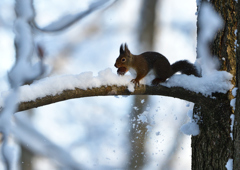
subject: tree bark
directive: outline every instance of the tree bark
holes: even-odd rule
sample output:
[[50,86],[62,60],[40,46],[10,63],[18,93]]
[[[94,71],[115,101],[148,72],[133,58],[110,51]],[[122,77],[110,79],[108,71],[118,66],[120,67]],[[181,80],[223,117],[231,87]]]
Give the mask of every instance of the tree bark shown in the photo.
[[[134,92],[130,92],[128,91],[128,87],[124,86],[116,86],[112,85],[114,86],[102,86],[98,88],[94,88],[85,90],[79,89],[77,88],[73,90],[65,90],[62,92],[58,94],[54,95],[45,95],[47,96],[40,98],[30,100],[32,101],[22,102],[20,100],[18,111],[22,111],[35,108],[46,105],[50,104],[71,99],[86,97],[106,96],[127,95],[158,95],[172,97],[181,99],[202,105],[209,106],[213,106],[220,101],[216,100],[218,99],[212,98],[218,95],[220,96],[225,94],[212,94],[212,97],[207,97],[202,94],[187,90],[181,87],[173,87],[169,88],[161,85],[156,86],[152,86],[142,85],[141,86],[136,88]],[[0,107],[0,112],[3,108],[4,107]]]
[[221,101],[217,104],[211,107],[205,107],[202,105],[199,107],[195,107],[194,111],[195,115],[199,116],[201,120],[199,124],[200,131],[201,131],[199,135],[192,137],[192,169],[195,170],[212,169],[225,170],[225,166],[228,160],[228,159],[232,157],[232,140],[230,137],[230,127],[229,123],[230,119],[231,111],[227,97],[225,95],[225,100]]
[[[230,136],[231,131],[230,126],[231,122],[230,115],[235,113],[230,105],[230,101],[233,97],[230,90],[228,94],[217,96],[219,102],[214,105],[207,107],[201,104],[195,105],[194,110],[194,116],[200,118],[199,125],[200,131],[200,135],[192,137],[192,170],[213,169],[217,169],[219,170],[226,169],[226,164],[230,158],[233,158],[233,141]],[[211,51],[214,56],[218,56],[221,63],[220,70],[224,70],[230,72],[233,76],[232,84],[235,86],[236,84],[236,56],[235,45],[236,37],[235,33],[236,27],[236,13],[235,9],[236,1],[234,0],[227,0],[223,2],[222,0],[210,0],[216,10],[222,17],[225,22],[223,30],[219,31],[216,36],[215,40],[211,44]],[[198,23],[198,34],[201,27]]]
[[[240,159],[240,120],[240,95],[239,90],[237,92],[236,101],[235,118],[233,135],[234,141],[234,150],[233,159],[234,157],[233,164],[233,169],[235,170],[240,169],[240,163],[239,165]],[[236,86],[239,89],[240,89],[239,84],[240,86],[240,50],[239,46],[240,42],[240,32],[239,34],[240,26],[240,2],[236,3],[236,18],[237,22],[236,27],[237,25],[237,30],[235,31],[236,39],[237,43],[235,43],[236,47]]]

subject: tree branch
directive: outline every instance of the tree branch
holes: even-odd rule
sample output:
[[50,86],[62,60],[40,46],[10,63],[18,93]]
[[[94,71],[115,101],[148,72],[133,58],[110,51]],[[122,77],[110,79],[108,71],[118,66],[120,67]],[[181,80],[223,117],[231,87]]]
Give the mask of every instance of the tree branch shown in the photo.
[[[75,23],[87,16],[101,7],[106,4],[109,3],[109,0],[107,1],[100,0],[100,1],[95,2],[91,4],[88,10],[71,15],[66,15],[59,19],[53,22],[47,26],[43,28],[39,27],[35,20],[32,20],[32,25],[37,29],[43,32],[47,32],[51,33],[52,32],[56,32],[64,30],[68,28],[74,24]],[[115,1],[111,2],[113,3],[117,2]]]
[[129,92],[127,86],[118,86],[114,85],[112,86],[102,86],[97,88],[93,88],[85,90],[80,89],[76,88],[75,90],[65,90],[61,93],[53,96],[51,95],[46,96],[42,98],[38,98],[35,100],[30,101],[26,102],[20,102],[19,105],[18,111],[22,111],[54,103],[71,99],[78,98],[97,96],[105,96],[126,95],[158,95],[172,97],[181,99],[185,100],[202,105],[208,105],[217,102],[217,100],[210,97],[207,97],[199,93],[193,92],[180,87],[173,87],[169,88],[161,85],[157,86],[152,86],[142,85],[139,87],[135,88],[135,92]]

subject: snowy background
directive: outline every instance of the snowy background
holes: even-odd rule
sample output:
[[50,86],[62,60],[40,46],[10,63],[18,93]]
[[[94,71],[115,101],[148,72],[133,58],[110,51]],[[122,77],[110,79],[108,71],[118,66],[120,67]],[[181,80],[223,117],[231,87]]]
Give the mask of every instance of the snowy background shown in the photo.
[[[90,169],[100,169],[106,167],[115,167],[120,168],[128,161],[129,149],[128,145],[129,121],[129,115],[133,106],[133,97],[92,97],[65,101],[34,109],[30,112],[20,112],[15,115],[22,118],[30,117],[33,127],[57,145],[68,151],[77,162]],[[95,76],[100,71],[110,67],[115,73],[114,63],[119,53],[120,43],[127,42],[130,50],[134,55],[143,52],[138,47],[136,34],[140,11],[141,1],[137,0],[121,0],[104,10],[100,9],[66,30],[58,33],[36,35],[38,41],[43,44],[47,55],[44,61],[49,67],[48,72],[50,76],[69,74],[77,74],[91,70]],[[145,169],[161,169],[166,161],[171,158],[171,169],[190,169],[191,159],[190,136],[184,135],[180,132],[180,128],[188,119],[187,113],[191,112],[193,104],[186,101],[171,98],[153,96],[150,100],[149,106],[144,113],[148,115],[150,124],[147,144],[148,151],[144,153],[148,159]],[[171,63],[183,59],[187,59],[193,63],[196,58],[196,2],[192,0],[162,0],[158,5],[158,18],[156,24],[157,31],[154,50],[161,53],[167,57]],[[15,60],[13,23],[15,18],[13,0],[1,0],[0,7],[0,93],[10,89],[7,78],[7,73],[11,68]],[[71,14],[87,8],[90,1],[60,0],[35,0],[36,16],[37,23],[44,27],[64,14]],[[46,157],[36,156],[33,163],[35,168],[40,170],[57,169],[59,164]],[[30,144],[33,139],[29,138]]]

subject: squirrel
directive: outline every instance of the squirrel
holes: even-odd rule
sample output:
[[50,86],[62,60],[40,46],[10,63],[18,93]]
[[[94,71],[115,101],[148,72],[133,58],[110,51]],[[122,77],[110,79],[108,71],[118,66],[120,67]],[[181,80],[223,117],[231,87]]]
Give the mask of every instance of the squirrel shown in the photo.
[[161,54],[156,52],[145,52],[141,54],[137,55],[133,55],[128,48],[126,42],[123,49],[123,43],[120,47],[120,54],[118,58],[117,58],[114,67],[118,68],[117,73],[120,75],[124,75],[129,69],[133,69],[135,70],[137,74],[136,78],[131,80],[134,84],[139,86],[139,81],[143,78],[148,74],[151,69],[154,73],[156,78],[152,80],[152,85],[157,85],[160,83],[164,82],[173,75],[177,72],[181,72],[183,74],[189,75],[193,75],[197,77],[200,77],[196,68],[193,64],[186,60],[181,60],[176,62],[171,65],[170,64],[167,58]]

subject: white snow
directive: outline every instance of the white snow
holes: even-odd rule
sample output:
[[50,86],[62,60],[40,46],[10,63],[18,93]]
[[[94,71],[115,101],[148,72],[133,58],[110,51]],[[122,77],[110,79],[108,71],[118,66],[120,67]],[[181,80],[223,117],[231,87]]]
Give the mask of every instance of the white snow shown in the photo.
[[232,89],[232,94],[235,98],[236,97],[238,88],[236,87]]
[[199,24],[201,28],[199,34],[198,39],[199,37],[199,42],[197,47],[199,58],[196,63],[200,63],[202,71],[202,75],[204,76],[210,74],[219,67],[219,62],[217,57],[211,56],[210,50],[209,47],[209,43],[215,36],[217,31],[223,27],[223,21],[219,14],[217,13],[209,3],[203,3],[201,7],[201,11],[199,15]]
[[145,111],[141,114],[137,116],[139,117],[138,118],[137,121],[140,122],[144,123],[148,123],[148,119],[146,118],[149,116],[147,116],[149,112]]
[[[19,88],[19,102],[35,100],[38,98],[41,98],[47,95],[53,95],[60,94],[63,90],[72,89],[78,88],[86,90],[86,89],[91,88],[110,85],[119,85],[117,86],[127,85],[131,91],[132,88],[133,90],[133,84],[131,83],[130,82],[132,78],[131,76],[117,76],[119,75],[113,73],[111,69],[108,68],[98,73],[98,76],[93,76],[93,72],[86,72],[76,75],[65,75],[52,77],[48,77],[34,82],[30,85],[25,85]],[[4,99],[9,92],[4,92],[1,94],[3,99]]]
[[231,107],[232,105],[233,110],[235,110],[236,100],[236,98],[232,99],[230,102]]
[[[33,101],[39,98],[44,97],[48,95],[53,95],[60,94],[64,90],[69,90],[73,89],[78,88],[85,90],[89,88],[93,88],[95,87],[116,85],[119,86],[128,86],[129,91],[134,92],[134,85],[130,82],[133,77],[129,75],[119,76],[115,73],[113,73],[111,69],[107,67],[107,69],[100,71],[97,76],[93,76],[93,72],[86,72],[76,75],[66,75],[50,77],[45,78],[34,82],[30,85],[25,85],[19,88],[19,102]],[[211,96],[212,93],[216,92],[225,93],[232,88],[231,80],[232,76],[231,74],[224,71],[216,71],[211,74],[204,77],[200,78],[194,76],[180,75],[175,75],[171,77],[168,81],[161,84],[168,87],[182,87],[188,90],[194,91],[198,93],[201,93],[206,96]],[[8,92],[2,92],[0,97],[4,98],[10,93]],[[0,100],[0,105],[4,105],[3,104]],[[146,83],[150,85],[150,82]]]
[[21,18],[19,18],[15,21],[14,30],[16,36],[15,37],[16,44],[17,43],[22,45],[18,45],[18,58],[22,58],[25,59],[32,55],[33,43],[31,31],[31,28],[27,22]]
[[235,96],[236,98],[238,88],[236,87],[232,89],[232,94],[234,97],[230,102],[230,104],[235,112],[236,99]]
[[[238,88],[236,87],[232,89],[232,94],[234,97],[230,102],[230,104],[235,112],[236,99],[235,96],[236,98]],[[233,115],[232,113],[230,117],[231,121],[231,125],[230,126],[231,129],[230,136],[233,141],[233,135],[232,131],[233,133],[233,129],[235,117],[234,113]]]
[[234,113],[233,115],[232,113],[230,117],[231,120],[230,131],[231,129],[230,136],[233,141],[233,135],[232,131],[233,133],[233,129],[235,117]]
[[229,159],[225,166],[227,169],[228,170],[232,170],[233,168],[233,159]]
[[134,92],[135,88],[134,90],[134,85],[135,84],[131,83],[129,84],[128,85],[128,89],[130,92]]
[[211,94],[216,92],[225,93],[233,87],[233,85],[231,83],[232,75],[229,73],[225,71],[213,71],[212,73],[204,76],[200,78],[196,77],[192,75],[189,76],[185,75],[175,75],[170,78],[169,79],[168,81],[162,84],[163,85],[169,87],[182,87],[188,90],[203,94],[203,95],[207,96],[211,96]]
[[14,68],[13,68],[9,74],[9,77],[11,81],[14,81],[15,85],[18,86],[22,85],[24,82],[31,81],[35,78],[41,75],[43,67],[42,63],[40,62],[36,63],[33,65],[28,62],[28,61],[21,58],[16,64]]
[[200,131],[199,128],[198,124],[195,122],[189,122],[186,124],[182,125],[181,129],[180,129],[183,133],[187,135],[191,135],[195,136],[199,134]]
[[17,46],[17,59],[18,59],[15,65],[8,75],[10,79],[12,85],[15,88],[21,85],[22,85],[22,83],[26,81],[30,81],[34,78],[38,77],[42,72],[43,68],[41,63],[37,63],[33,65],[31,63],[30,57],[32,56],[33,48],[33,35],[31,29],[32,29],[28,22],[28,20],[32,19],[34,15],[34,13],[31,6],[31,2],[30,0],[24,1],[25,0],[21,0],[16,2],[16,12],[17,12],[19,16],[16,20],[14,24],[15,39],[15,43]]
[[191,135],[195,136],[199,134],[200,132],[199,125],[197,124],[198,120],[199,119],[193,119],[193,110],[189,110],[187,114],[190,119],[191,120],[187,123],[183,125],[182,126],[180,129],[182,133],[186,134],[187,135]]
[[2,149],[2,151],[6,157],[6,159],[10,161],[9,164],[10,162],[10,167],[9,169],[13,170],[17,170],[19,169],[18,166],[19,161],[20,149],[19,145],[14,140],[12,137],[7,137],[9,138],[8,141],[7,145],[6,145],[0,149]]
[[[166,83],[162,84],[170,87],[179,86],[189,90],[194,91],[198,93],[201,93],[206,96],[211,96],[212,93],[216,92],[225,93],[233,87],[231,83],[232,75],[225,71],[217,71],[219,64],[218,58],[211,56],[209,46],[209,42],[214,38],[215,34],[223,25],[223,21],[222,19],[209,3],[201,3],[201,12],[199,15],[199,23],[201,28],[199,34],[199,41],[197,49],[199,57],[195,63],[197,68],[201,67],[202,77],[198,78],[193,76],[180,75],[175,75],[169,79]],[[200,1],[197,1],[198,6],[200,5]]]
[[31,5],[31,3],[32,5],[31,0],[19,0],[17,1],[16,2],[16,7],[15,9],[18,15],[25,20],[31,20],[34,16],[34,12]]
[[153,128],[152,126],[148,125],[145,127],[147,128],[147,132],[151,132]]
[[[10,137],[10,133],[12,129],[12,114],[16,111],[18,99],[18,87],[22,84],[24,80],[28,79],[30,75],[31,80],[37,71],[41,70],[26,64],[29,60],[30,55],[31,57],[32,51],[33,43],[31,31],[31,27],[29,26],[28,21],[32,19],[34,15],[33,11],[31,7],[31,0],[20,0],[16,2],[15,10],[17,14],[17,18],[14,24],[15,38],[15,44],[17,48],[17,58],[16,63],[12,70],[8,74],[11,86],[13,87],[13,90],[6,96],[4,100],[5,106],[4,110],[0,113],[0,130],[2,133],[2,138],[4,139],[2,142],[2,155],[5,159],[7,164],[9,164],[9,169],[17,169],[17,163],[20,155],[19,150],[16,145],[12,142]],[[34,68],[36,70],[31,70]]]
[[12,127],[11,125],[12,125],[11,119],[12,117],[12,113],[14,113],[15,112],[17,107],[16,108],[16,104],[15,106],[18,97],[17,93],[11,92],[13,93],[8,94],[6,98],[5,98],[3,102],[2,100],[2,105],[4,102],[5,109],[1,112],[0,117],[0,130],[4,131],[4,133],[9,134]]
[[[107,0],[109,1],[101,1],[93,3],[88,7],[90,8],[88,9],[84,9],[83,13],[82,11],[77,13],[71,14],[67,14],[54,21],[43,28],[42,30],[46,31],[53,32],[57,31],[62,30],[65,28],[69,28],[69,25],[71,25],[81,19],[95,10],[103,6],[104,4],[106,7],[106,4],[110,5],[112,2],[112,0]],[[86,3],[82,8],[87,8],[88,6]],[[83,2],[81,5],[84,4]]]
[[48,25],[43,28],[43,30],[52,31],[61,29],[67,26],[68,25],[69,25],[76,20],[77,20],[79,14],[75,15],[77,14],[72,15],[74,14],[68,14],[64,16],[63,16],[59,19],[55,21],[54,21]]
[[158,136],[160,135],[160,131],[158,131],[155,133],[157,137]]
[[201,1],[203,0],[196,0],[197,7],[201,8],[200,7],[201,5]]

